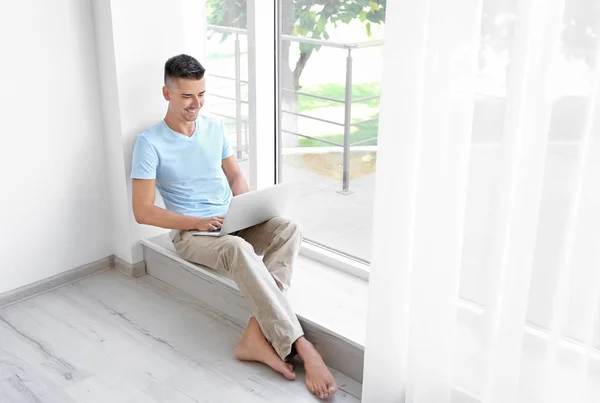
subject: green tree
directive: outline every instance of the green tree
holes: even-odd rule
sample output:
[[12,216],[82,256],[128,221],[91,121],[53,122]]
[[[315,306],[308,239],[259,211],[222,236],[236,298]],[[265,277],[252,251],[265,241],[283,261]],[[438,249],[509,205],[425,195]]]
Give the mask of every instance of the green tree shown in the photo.
[[[329,39],[328,28],[358,20],[362,22],[364,28],[369,36],[373,24],[381,24],[385,21],[386,0],[280,0],[283,13],[281,24],[282,34],[325,40]],[[561,49],[566,58],[573,60],[584,60],[590,68],[596,64],[600,55],[597,51],[600,38],[600,0],[568,0],[565,5],[563,16],[563,28],[561,34]],[[486,66],[485,49],[490,49],[497,54],[509,50],[513,43],[514,31],[520,0],[484,0],[481,30],[481,38],[480,67]],[[208,24],[247,28],[246,0],[207,0]],[[319,50],[319,46],[301,45],[299,55],[292,70],[287,63],[290,53],[290,44],[286,41],[281,51],[281,83],[284,88],[299,90],[302,73],[312,54]],[[297,111],[297,94],[285,91],[282,96],[285,109],[289,111]],[[292,117],[283,115],[284,126],[295,131],[295,124]]]
[[[279,0],[282,12],[281,31],[283,35],[291,35],[320,40],[329,40],[328,29],[332,26],[336,27],[340,24],[347,24],[353,21],[360,21],[369,37],[373,24],[382,24],[385,18],[386,0]],[[207,0],[207,9],[208,23],[212,25],[219,25],[247,29],[247,17],[246,0]],[[319,51],[320,46],[305,44],[299,44],[299,55],[292,70],[289,65],[291,43],[287,41],[282,41],[280,72],[281,86],[286,89],[299,90],[301,77],[305,67],[314,52]],[[282,110],[296,112],[298,107],[298,94],[290,91],[282,91]],[[283,128],[297,133],[297,117],[289,114],[283,114],[281,123]],[[283,147],[295,147],[298,143],[298,139],[294,136],[288,136],[283,139]],[[226,39],[228,35],[224,34],[222,40]]]
[[[373,24],[382,24],[385,18],[386,0],[281,0],[283,13],[282,30],[284,34],[324,40],[330,38],[326,28],[342,23],[348,23],[354,20],[360,20],[369,36]],[[597,43],[600,32],[600,0],[571,0],[565,3],[562,38],[562,50],[569,59],[584,59],[589,66],[595,64]],[[482,21],[482,35],[481,46],[490,48],[497,53],[507,50],[511,44],[519,1],[495,0],[485,0]],[[247,28],[246,0],[207,0],[208,24]],[[292,71],[286,63],[282,63],[282,79],[286,88],[299,89],[301,75],[313,52],[318,51],[320,46],[301,44],[300,54]],[[282,60],[289,60],[289,42],[284,42],[285,46],[282,50]],[[482,53],[480,61],[483,66],[486,62]],[[223,35],[224,40],[228,35]]]
[[[386,0],[282,0],[283,20],[281,21],[283,34],[322,40],[329,40],[329,34],[327,30],[331,25],[346,24],[357,20],[361,21],[368,36],[371,36],[372,25],[384,23]],[[223,25],[247,29],[247,19],[246,0],[208,0],[207,7],[208,23],[212,25]],[[301,76],[304,69],[313,52],[318,51],[320,46],[300,44],[300,54],[293,70],[290,70],[286,63],[282,63],[284,85],[288,84],[288,88],[299,89]],[[290,43],[284,40],[284,49],[282,49],[282,60],[288,60]],[[229,35],[224,34],[223,40]]]

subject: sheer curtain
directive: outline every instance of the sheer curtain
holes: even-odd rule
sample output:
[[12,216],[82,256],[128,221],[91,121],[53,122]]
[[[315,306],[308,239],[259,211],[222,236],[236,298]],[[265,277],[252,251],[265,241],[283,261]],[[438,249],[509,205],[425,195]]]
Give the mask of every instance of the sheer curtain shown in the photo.
[[399,0],[387,2],[385,43],[374,216],[373,252],[365,358],[363,399],[365,403],[526,402],[600,402],[600,3],[596,0]]

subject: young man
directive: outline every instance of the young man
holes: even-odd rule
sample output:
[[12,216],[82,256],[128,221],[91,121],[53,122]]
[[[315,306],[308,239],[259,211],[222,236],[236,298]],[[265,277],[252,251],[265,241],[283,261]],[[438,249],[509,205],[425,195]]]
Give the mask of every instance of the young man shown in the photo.
[[[179,230],[173,241],[177,251],[185,259],[211,268],[232,278],[238,285],[253,314],[234,355],[237,359],[265,363],[291,380],[295,379],[294,367],[287,361],[294,346],[305,366],[307,388],[319,398],[327,398],[337,391],[337,385],[318,352],[304,336],[302,329],[284,294],[290,285],[293,264],[298,253],[302,237],[300,227],[292,221],[279,218],[222,237],[194,236],[191,232],[197,230],[214,230],[220,228],[232,197],[248,191],[248,187],[226,137],[223,125],[219,120],[198,114],[204,103],[205,86],[204,69],[196,59],[186,55],[179,55],[168,60],[165,65],[163,95],[169,106],[164,119],[137,137],[133,155],[132,174],[132,191],[134,215],[138,223]],[[166,210],[154,205],[156,186],[166,205]],[[262,261],[256,254],[263,255]]]

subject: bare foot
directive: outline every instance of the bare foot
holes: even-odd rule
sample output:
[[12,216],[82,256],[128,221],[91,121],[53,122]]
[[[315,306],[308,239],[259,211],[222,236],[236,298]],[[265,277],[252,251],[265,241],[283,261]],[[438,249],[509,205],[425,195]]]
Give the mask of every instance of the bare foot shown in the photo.
[[264,336],[256,319],[252,317],[249,322],[248,326],[242,338],[235,351],[235,358],[242,361],[252,361],[261,362],[284,375],[288,380],[294,380],[296,375],[292,364],[284,362],[277,354],[273,348],[268,342]]
[[296,349],[300,358],[304,363],[306,374],[306,384],[308,389],[316,396],[322,399],[326,399],[336,393],[338,389],[332,375],[322,359],[320,355],[311,343],[302,336],[295,343]]

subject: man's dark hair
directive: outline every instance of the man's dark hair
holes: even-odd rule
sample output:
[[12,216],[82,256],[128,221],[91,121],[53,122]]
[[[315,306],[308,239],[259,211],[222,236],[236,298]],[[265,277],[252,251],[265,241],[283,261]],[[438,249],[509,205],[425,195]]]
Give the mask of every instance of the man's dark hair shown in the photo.
[[169,58],[165,64],[164,75],[164,83],[166,84],[169,78],[199,79],[203,78],[206,69],[194,58],[186,54],[182,54]]

